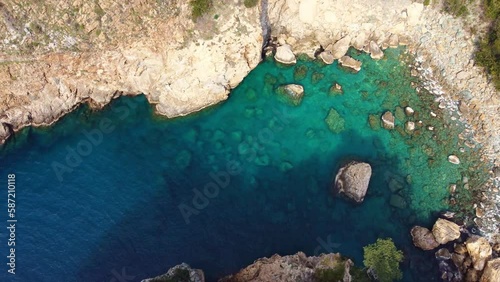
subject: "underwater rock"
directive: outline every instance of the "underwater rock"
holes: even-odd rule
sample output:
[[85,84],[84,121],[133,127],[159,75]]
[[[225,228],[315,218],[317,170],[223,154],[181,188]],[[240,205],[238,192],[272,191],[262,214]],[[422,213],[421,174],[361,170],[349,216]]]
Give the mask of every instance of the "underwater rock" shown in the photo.
[[341,65],[345,67],[350,68],[357,72],[360,71],[362,64],[362,62],[348,56],[342,56],[339,60],[340,65]]
[[363,201],[366,194],[371,176],[372,170],[370,164],[362,162],[352,161],[344,166],[340,168],[336,175],[334,184],[334,188],[338,193],[342,193],[351,199],[359,203]]
[[283,64],[295,64],[296,62],[296,58],[292,50],[290,45],[285,44],[276,48],[275,60]]
[[455,155],[449,155],[448,157],[448,161],[453,164],[457,164],[456,165],[460,164],[460,162],[459,158]]
[[304,65],[299,65],[301,66],[295,67],[294,72],[294,80],[296,80],[296,81],[304,79],[307,75],[308,69],[308,67]]
[[324,121],[326,122],[328,127],[330,131],[337,134],[345,130],[345,121],[335,109],[331,108],[327,116]]
[[466,243],[466,247],[468,252],[472,259],[474,270],[482,271],[484,267],[487,260],[491,257],[492,253],[492,249],[488,241],[484,237],[473,235],[467,239]]
[[458,239],[460,236],[460,226],[455,223],[448,220],[443,219],[439,218],[435,223],[432,229],[432,232],[437,242],[441,244],[445,244],[451,241]]
[[422,249],[423,250],[431,250],[437,248],[439,245],[434,236],[430,230],[424,227],[418,226],[416,226],[411,229],[411,234],[413,242],[413,244],[417,247]]
[[303,86],[296,84],[286,84],[288,85],[283,85],[278,87],[277,89],[277,93],[284,95],[286,95],[291,101],[294,105],[298,105],[300,104],[304,94],[304,90]]
[[182,169],[183,169],[187,168],[190,164],[191,163],[192,155],[188,150],[181,150],[176,156],[175,160],[176,166]]
[[167,273],[156,277],[142,280],[141,282],[167,281],[175,281],[198,282],[205,282],[204,272],[199,269],[192,269],[187,263],[183,263],[173,267],[169,269]]
[[487,263],[481,278],[480,282],[491,282],[500,281],[500,258],[496,258],[489,261]]
[[380,119],[379,121],[379,116],[374,114],[370,114],[368,120],[369,124],[371,128],[371,129],[375,130],[379,130],[381,128]]
[[396,119],[400,121],[404,121],[406,116],[403,108],[398,106],[398,107],[395,108],[395,115]]
[[394,129],[394,125],[395,119],[394,115],[389,111],[386,111],[381,118],[383,126],[386,129]]
[[403,209],[407,208],[407,204],[404,198],[401,196],[397,194],[392,194],[394,195],[391,195],[389,203],[391,206],[399,209]]
[[375,60],[379,60],[379,59],[383,58],[384,54],[382,50],[379,47],[376,42],[372,41],[370,41],[369,48],[370,57]]
[[335,60],[334,56],[332,54],[329,50],[324,50],[326,51],[321,52],[319,56],[320,59],[326,64],[333,64],[333,63]]
[[337,83],[336,83],[330,87],[329,92],[330,95],[339,95],[343,94],[342,86]]

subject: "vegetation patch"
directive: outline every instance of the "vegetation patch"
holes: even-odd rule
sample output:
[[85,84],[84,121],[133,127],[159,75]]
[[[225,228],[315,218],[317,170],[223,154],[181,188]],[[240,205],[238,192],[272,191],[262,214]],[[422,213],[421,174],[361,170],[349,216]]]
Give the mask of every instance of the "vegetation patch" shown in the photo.
[[258,4],[259,0],[244,0],[244,3],[245,7],[250,8],[254,7]]
[[213,5],[212,0],[191,0],[190,3],[192,12],[192,16],[194,20],[195,20],[207,13],[212,7]]
[[481,40],[476,56],[476,61],[485,68],[497,90],[500,90],[500,1],[496,0],[485,0],[483,1],[485,15],[492,21],[487,35]]
[[382,239],[378,238],[376,243],[367,246],[363,248],[364,252],[364,264],[366,267],[374,270],[380,282],[389,282],[402,279],[402,273],[399,267],[399,263],[402,262],[404,257],[402,251],[398,250],[391,239]]
[[474,0],[444,0],[443,3],[443,7],[444,11],[453,15],[457,17],[467,16],[469,13],[468,7],[467,6]]

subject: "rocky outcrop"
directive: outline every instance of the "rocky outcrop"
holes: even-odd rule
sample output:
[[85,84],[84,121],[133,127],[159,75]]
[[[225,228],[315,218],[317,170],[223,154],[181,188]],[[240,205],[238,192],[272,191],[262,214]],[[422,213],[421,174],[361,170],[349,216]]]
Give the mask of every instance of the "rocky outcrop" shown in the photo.
[[249,266],[241,270],[236,274],[228,276],[218,281],[221,282],[252,282],[287,281],[308,282],[317,281],[316,277],[322,271],[330,269],[338,268],[339,266],[344,268],[344,282],[351,281],[349,272],[352,262],[341,258],[340,254],[323,254],[317,257],[308,257],[303,253],[300,252],[294,255],[284,256],[274,255],[269,258],[259,259]]
[[395,125],[395,118],[393,114],[389,111],[386,111],[382,116],[381,118],[383,127],[386,129],[394,129]]
[[335,58],[332,54],[331,51],[327,50],[321,52],[319,56],[320,59],[326,64],[333,64],[334,60],[335,62]]
[[424,250],[431,250],[437,248],[439,245],[431,231],[424,227],[416,226],[412,228],[411,233],[412,239],[415,246]]
[[167,273],[156,277],[142,280],[141,282],[146,282],[167,281],[172,281],[195,282],[205,282],[205,279],[203,271],[199,269],[192,269],[186,262],[181,264],[173,267],[169,269]]
[[277,47],[275,57],[274,55],[275,60],[281,63],[286,64],[295,64],[296,62],[296,58],[290,46],[286,44],[281,46]]
[[346,36],[336,42],[332,45],[326,48],[327,50],[331,51],[332,55],[334,59],[339,59],[344,56],[345,56],[350,46],[351,37],[350,36]]
[[460,236],[460,226],[455,223],[445,219],[439,219],[437,220],[432,229],[432,233],[439,244],[445,244],[451,241],[458,239]]
[[363,201],[366,194],[371,176],[372,171],[371,167],[368,163],[352,161],[340,168],[336,175],[334,184],[334,188],[338,193],[342,193],[359,204]]
[[466,243],[466,247],[469,254],[472,259],[474,269],[480,271],[484,268],[486,261],[491,258],[492,252],[492,248],[489,243],[484,237],[476,236],[472,236],[467,239]]
[[375,41],[370,41],[369,46],[369,51],[371,58],[377,60],[383,58],[384,54]]
[[[34,1],[26,1],[22,6],[10,1],[4,2],[3,8],[11,14],[16,27],[30,27],[17,29],[15,33],[6,32],[4,25],[0,24],[0,112],[0,123],[11,124],[14,131],[28,125],[48,125],[83,102],[87,102],[98,109],[120,95],[134,95],[143,93],[151,103],[155,104],[158,113],[171,117],[185,115],[226,99],[230,90],[238,85],[242,80],[259,62],[261,57],[262,35],[258,8],[249,9],[242,5],[230,5],[216,4],[213,8],[217,10],[218,18],[202,19],[193,23],[189,1],[170,0],[168,5],[161,1],[131,1],[124,3],[106,0],[96,1],[62,1],[49,0],[35,5]],[[0,125],[0,143],[11,133]]]
[[342,56],[339,60],[340,65],[352,69],[357,72],[361,69],[362,63],[359,61],[355,59],[348,56]]
[[493,282],[500,281],[500,258],[496,258],[487,262],[486,266],[482,275],[481,278],[480,282]]

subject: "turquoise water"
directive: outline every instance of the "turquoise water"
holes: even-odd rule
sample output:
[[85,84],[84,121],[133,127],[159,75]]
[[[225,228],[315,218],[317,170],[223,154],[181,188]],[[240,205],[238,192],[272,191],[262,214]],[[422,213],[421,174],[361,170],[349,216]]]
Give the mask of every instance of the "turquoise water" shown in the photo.
[[[134,281],[164,273],[170,267],[182,262],[204,269],[209,282],[236,271],[258,258],[278,253],[284,255],[302,251],[309,255],[325,252],[339,252],[354,259],[357,265],[362,266],[362,247],[373,242],[379,237],[392,237],[398,247],[405,252],[404,281],[438,281],[437,272],[429,255],[412,248],[409,231],[413,224],[429,225],[438,212],[448,208],[448,184],[458,180],[467,170],[468,155],[457,152],[458,142],[455,131],[438,119],[428,117],[431,98],[420,98],[410,84],[409,70],[401,60],[401,50],[387,50],[385,60],[373,61],[366,55],[352,54],[363,62],[363,69],[357,75],[335,65],[326,66],[316,61],[299,60],[296,67],[280,66],[269,60],[262,63],[233,91],[229,100],[196,114],[171,120],[156,116],[143,96],[119,98],[102,111],[92,111],[84,105],[49,128],[29,128],[19,133],[4,146],[1,159],[3,175],[15,172],[17,185],[17,275],[8,277],[2,269],[0,281],[19,281]],[[336,171],[343,162],[352,159],[367,161],[372,165],[373,174],[367,196],[360,206],[333,195],[331,185]],[[305,87],[305,94],[300,103],[293,103],[275,90],[285,83],[299,83]],[[379,118],[387,109],[397,114],[396,129],[391,131],[380,128]],[[404,131],[402,126],[406,120],[422,120],[424,125],[411,134]],[[448,163],[446,158],[449,153],[459,154],[462,164],[458,166]],[[408,104],[417,112],[408,118],[400,111]],[[330,89],[335,82],[342,86],[342,93]],[[390,206],[391,197],[399,200],[400,208]],[[6,246],[2,243],[0,251],[5,261]],[[435,131],[425,130],[428,125],[435,126]],[[8,234],[2,232],[2,242]],[[0,210],[7,210],[3,202]]]

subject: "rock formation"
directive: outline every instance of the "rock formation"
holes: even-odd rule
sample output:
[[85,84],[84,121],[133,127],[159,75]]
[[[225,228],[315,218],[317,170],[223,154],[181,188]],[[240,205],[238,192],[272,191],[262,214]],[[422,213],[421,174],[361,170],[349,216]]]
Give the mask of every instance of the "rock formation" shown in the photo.
[[281,63],[286,64],[295,64],[296,62],[296,58],[290,46],[286,44],[281,46],[277,47],[275,56],[275,60]]
[[[242,269],[237,273],[217,280],[220,282],[284,282],[292,281],[301,282],[310,282],[317,281],[326,273],[339,272],[344,282],[351,282],[351,277],[350,273],[353,262],[349,259],[342,258],[340,254],[322,254],[318,256],[313,256],[307,257],[304,253],[300,252],[294,255],[282,256],[276,254],[269,258],[262,258],[257,260],[252,264]],[[205,282],[203,271],[196,269],[191,269],[187,264],[183,263],[172,268],[165,274],[157,277],[143,280],[142,282],[166,281]]]
[[439,245],[431,231],[424,227],[416,226],[412,228],[411,233],[414,245],[424,250],[431,250],[437,248]]
[[484,237],[476,236],[472,236],[467,239],[466,243],[466,247],[468,252],[472,259],[473,265],[475,270],[481,271],[484,267],[487,260],[491,258],[492,252],[492,248],[489,243]]
[[203,271],[199,269],[193,269],[188,265],[186,263],[182,263],[169,269],[167,273],[156,277],[142,280],[141,282],[169,281],[175,281],[196,282],[205,282],[205,279]]
[[460,226],[455,223],[448,220],[442,219],[441,218],[437,220],[432,229],[432,233],[439,244],[445,244],[451,241],[458,239],[460,236]]
[[367,191],[372,171],[371,167],[368,163],[352,161],[340,168],[335,178],[334,189],[340,193],[345,194],[349,198],[353,200],[358,203],[360,203],[363,201]]
[[359,61],[355,59],[348,56],[342,56],[339,60],[340,65],[344,66],[345,67],[350,68],[357,72],[361,69],[362,63]]
[[487,262],[487,263],[482,276],[480,282],[491,282],[500,281],[500,258],[496,258]]
[[299,105],[304,95],[304,90],[303,86],[296,84],[286,84],[288,85],[283,85],[278,87],[276,91],[277,91],[278,94],[286,96],[292,104],[297,105]]
[[386,129],[394,129],[395,123],[394,125],[395,119],[395,118],[393,114],[389,111],[386,111],[382,116],[381,118],[383,127]]

